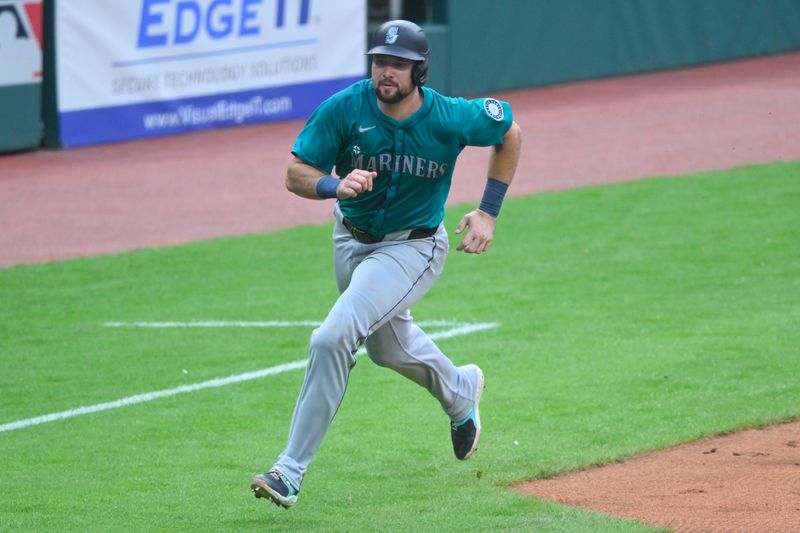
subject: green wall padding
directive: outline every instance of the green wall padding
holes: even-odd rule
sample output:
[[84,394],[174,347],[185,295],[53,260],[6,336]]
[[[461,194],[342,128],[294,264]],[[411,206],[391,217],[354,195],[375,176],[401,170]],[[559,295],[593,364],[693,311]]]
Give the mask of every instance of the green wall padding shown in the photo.
[[800,0],[494,0],[449,0],[448,11],[450,38],[450,89],[453,94],[471,94],[673,68],[800,49]]
[[450,83],[451,79],[450,72],[449,27],[444,25],[422,25],[428,39],[431,50],[429,62],[429,72],[427,85],[439,92],[446,95],[450,95]]
[[39,146],[43,133],[43,128],[41,116],[41,107],[42,95],[40,83],[0,86],[0,152],[6,152],[34,148]]

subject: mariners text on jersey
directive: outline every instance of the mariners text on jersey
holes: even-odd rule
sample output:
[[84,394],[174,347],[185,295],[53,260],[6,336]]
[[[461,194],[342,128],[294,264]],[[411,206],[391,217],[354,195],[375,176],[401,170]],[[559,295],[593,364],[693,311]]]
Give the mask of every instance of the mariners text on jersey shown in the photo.
[[447,164],[412,155],[391,154],[387,153],[366,157],[356,145],[352,153],[352,167],[369,171],[402,173],[422,178],[432,179],[441,178],[446,173]]

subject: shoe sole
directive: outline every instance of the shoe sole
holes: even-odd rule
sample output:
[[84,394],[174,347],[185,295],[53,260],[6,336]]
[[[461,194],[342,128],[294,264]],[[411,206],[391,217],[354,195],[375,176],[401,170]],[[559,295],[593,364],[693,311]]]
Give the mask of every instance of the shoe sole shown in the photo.
[[285,498],[273,490],[265,481],[255,477],[251,482],[251,490],[256,498],[264,498],[270,501],[276,505],[287,509],[295,505],[297,499],[297,495]]
[[466,460],[470,458],[477,449],[481,431],[481,427],[479,409],[479,404],[484,390],[485,380],[482,370],[476,365],[466,365],[469,367],[473,367],[475,370],[477,375],[476,392],[474,399],[474,409],[476,433],[472,448],[469,451],[461,460]]

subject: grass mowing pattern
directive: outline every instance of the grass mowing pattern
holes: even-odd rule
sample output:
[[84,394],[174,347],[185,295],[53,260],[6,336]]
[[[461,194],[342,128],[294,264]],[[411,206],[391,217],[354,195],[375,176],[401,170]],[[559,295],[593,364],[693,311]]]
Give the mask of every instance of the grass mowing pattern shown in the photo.
[[[1,434],[0,531],[259,531],[263,530],[396,531],[498,531],[650,531],[646,526],[522,497],[502,487],[507,483],[614,460],[698,437],[800,417],[800,356],[800,164],[791,163],[545,194],[506,201],[491,253],[476,257],[453,252],[441,281],[413,311],[418,320],[501,321],[502,328],[439,342],[456,363],[478,362],[488,376],[482,411],[484,431],[480,452],[466,464],[451,457],[447,422],[433,399],[406,380],[363,359],[354,370],[345,401],[304,484],[298,506],[288,513],[256,501],[246,492],[250,474],[264,470],[283,447],[293,405],[303,377],[300,371]],[[321,320],[334,300],[328,225],[109,256],[0,270],[0,423],[271,366],[301,358],[306,351],[308,329],[148,330],[102,328],[105,321]],[[467,206],[447,210],[447,226],[452,229]]]

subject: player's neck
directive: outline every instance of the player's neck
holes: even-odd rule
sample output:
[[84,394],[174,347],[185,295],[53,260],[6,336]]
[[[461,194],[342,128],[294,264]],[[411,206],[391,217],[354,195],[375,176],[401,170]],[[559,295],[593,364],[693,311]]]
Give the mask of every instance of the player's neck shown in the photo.
[[399,102],[391,104],[378,100],[378,106],[381,112],[399,122],[405,120],[418,111],[422,104],[423,100],[423,95],[421,90],[418,89],[413,91],[405,98]]

